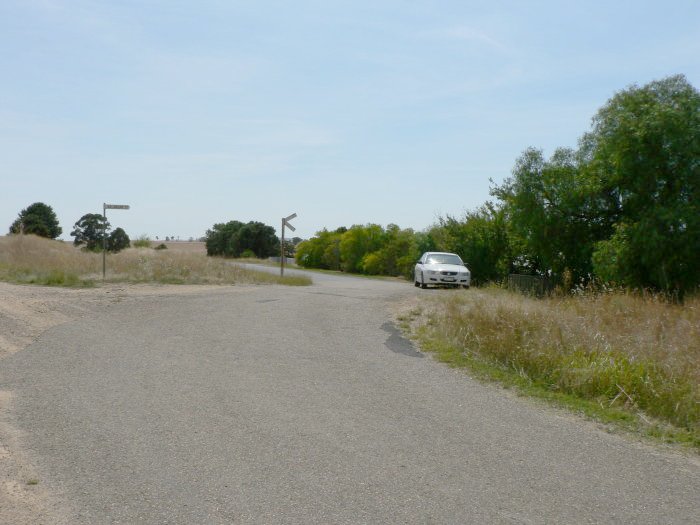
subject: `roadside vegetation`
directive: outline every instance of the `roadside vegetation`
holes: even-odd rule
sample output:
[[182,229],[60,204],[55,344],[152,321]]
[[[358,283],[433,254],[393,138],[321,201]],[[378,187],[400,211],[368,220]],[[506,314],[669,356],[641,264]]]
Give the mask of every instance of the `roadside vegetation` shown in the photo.
[[457,253],[471,270],[474,285],[505,282],[511,274],[531,275],[565,290],[594,281],[632,289],[651,289],[682,301],[685,295],[697,293],[700,282],[700,131],[700,93],[680,74],[644,85],[630,87],[612,96],[593,117],[590,131],[582,135],[577,148],[557,148],[549,158],[538,148],[527,148],[515,161],[511,175],[490,189],[494,200],[460,217],[445,216],[423,233],[390,225],[386,229],[374,223],[321,231],[297,247],[296,258],[299,266],[340,270],[353,273],[399,275],[410,277],[412,266],[423,251],[444,251]]
[[[116,254],[108,254],[107,265],[107,282],[182,284],[268,284],[307,285],[312,282],[308,277],[287,276],[283,278],[275,274],[247,269],[218,257],[209,257],[203,253],[179,252],[175,250],[155,250],[148,248],[134,248],[124,250]],[[58,286],[92,286],[102,281],[102,254],[81,250],[69,244],[29,235],[13,235],[0,238],[0,280],[16,283],[27,283]]]
[[688,297],[682,306],[658,294],[641,294],[609,289],[582,290],[570,295],[540,299],[528,297],[495,287],[461,292],[445,292],[422,297],[399,317],[405,328],[425,350],[434,353],[438,359],[456,367],[467,368],[475,377],[495,381],[529,395],[544,398],[605,423],[610,423],[669,442],[686,444],[700,451],[700,298]]

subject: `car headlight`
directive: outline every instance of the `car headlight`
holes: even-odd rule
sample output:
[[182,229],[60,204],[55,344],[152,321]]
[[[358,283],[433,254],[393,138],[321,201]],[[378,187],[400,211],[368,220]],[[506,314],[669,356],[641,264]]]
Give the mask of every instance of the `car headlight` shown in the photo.
[[428,273],[430,275],[435,275],[439,273],[438,271],[434,270],[428,270],[427,274]]

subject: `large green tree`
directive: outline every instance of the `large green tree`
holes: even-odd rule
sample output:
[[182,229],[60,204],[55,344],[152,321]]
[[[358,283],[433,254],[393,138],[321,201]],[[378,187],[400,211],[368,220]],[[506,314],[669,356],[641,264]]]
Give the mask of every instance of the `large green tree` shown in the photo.
[[517,160],[511,177],[492,189],[492,194],[501,199],[513,246],[518,252],[511,264],[520,272],[546,275],[560,281],[565,278],[570,282],[589,276],[592,271],[591,256],[595,242],[606,238],[612,233],[612,220],[600,205],[597,188],[591,183],[587,167],[587,156],[582,152],[563,148],[557,149],[550,159],[546,159],[541,151],[530,147]]
[[19,213],[17,218],[12,224],[9,229],[9,233],[14,234],[24,233],[37,235],[43,237],[54,239],[61,235],[62,231],[55,213],[51,206],[41,202],[37,202],[30,205]]
[[634,287],[650,287],[680,294],[700,286],[700,146],[700,93],[681,75],[652,82],[642,87],[633,86],[615,95],[594,117],[592,131],[584,137],[583,144],[591,156],[589,170],[607,214],[617,218],[614,233],[608,238],[597,243],[593,259],[596,271],[601,277]]
[[243,223],[239,221],[230,221],[226,223],[218,223],[206,232],[205,241],[208,255],[221,255],[231,257],[240,257],[245,251],[251,251],[258,257],[262,258],[280,254],[280,242],[273,227],[254,221]]
[[103,241],[110,228],[110,224],[106,220],[104,216],[100,214],[89,213],[84,215],[75,223],[73,231],[69,234],[74,238],[74,246],[82,246],[89,251],[100,251],[103,247]]

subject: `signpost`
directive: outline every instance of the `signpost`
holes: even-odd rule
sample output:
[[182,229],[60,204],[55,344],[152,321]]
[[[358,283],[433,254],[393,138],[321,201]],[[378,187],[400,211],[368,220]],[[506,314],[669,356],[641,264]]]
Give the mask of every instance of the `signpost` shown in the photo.
[[130,209],[130,205],[109,204],[103,203],[103,215],[104,219],[103,228],[103,281],[105,280],[106,274],[106,246],[107,236],[106,232],[107,222],[106,209],[119,209],[126,210]]
[[282,218],[281,241],[281,249],[280,270],[280,274],[282,278],[284,276],[285,254],[285,226],[289,228],[291,231],[295,231],[295,227],[288,222],[297,217],[297,213],[294,213],[289,216],[285,218]]

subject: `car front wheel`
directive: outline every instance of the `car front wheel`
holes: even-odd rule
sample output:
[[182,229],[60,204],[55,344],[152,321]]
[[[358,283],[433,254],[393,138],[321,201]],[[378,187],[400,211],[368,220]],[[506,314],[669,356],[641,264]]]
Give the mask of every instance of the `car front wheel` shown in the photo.
[[425,289],[427,288],[427,284],[425,283],[423,274],[421,271],[421,281],[420,285],[421,289]]

